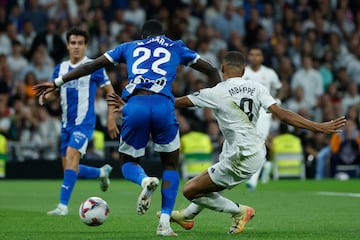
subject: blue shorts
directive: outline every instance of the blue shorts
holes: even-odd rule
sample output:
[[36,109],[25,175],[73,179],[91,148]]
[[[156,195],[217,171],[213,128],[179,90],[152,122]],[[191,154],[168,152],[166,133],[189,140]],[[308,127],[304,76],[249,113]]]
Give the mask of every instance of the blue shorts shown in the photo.
[[172,152],[180,148],[179,129],[179,125],[176,119],[175,114],[174,104],[172,100],[164,95],[156,94],[150,95],[140,95],[132,96],[122,110],[123,114],[123,121],[121,129],[121,135],[119,148],[119,152],[129,155],[135,158],[145,155],[145,148],[149,142],[150,134],[154,144],[154,150],[158,152]]
[[82,157],[86,152],[89,140],[92,138],[93,133],[95,125],[81,125],[79,126],[75,126],[64,128],[61,129],[61,145],[60,149],[62,158],[66,155],[66,151],[67,147],[71,147],[78,150]]

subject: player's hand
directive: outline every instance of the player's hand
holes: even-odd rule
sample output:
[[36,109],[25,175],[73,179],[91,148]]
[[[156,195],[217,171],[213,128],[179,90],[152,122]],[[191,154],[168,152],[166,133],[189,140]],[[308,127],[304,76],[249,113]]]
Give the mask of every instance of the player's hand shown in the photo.
[[109,118],[107,122],[107,127],[109,135],[111,139],[115,139],[118,135],[120,131],[119,131],[118,127],[114,118],[110,122]]
[[114,108],[113,112],[121,112],[123,107],[125,104],[125,103],[121,98],[120,96],[114,93],[112,94],[108,94],[106,97],[107,104],[110,106],[113,106]]
[[322,123],[321,132],[326,133],[335,133],[343,131],[340,129],[346,124],[346,120],[344,116],[343,116],[336,119],[326,122],[324,122]]
[[56,86],[54,82],[46,82],[38,84],[37,84],[32,87],[36,92],[36,96],[40,99],[38,99],[40,105],[42,105],[44,104],[44,100],[48,97],[46,95],[56,90]]

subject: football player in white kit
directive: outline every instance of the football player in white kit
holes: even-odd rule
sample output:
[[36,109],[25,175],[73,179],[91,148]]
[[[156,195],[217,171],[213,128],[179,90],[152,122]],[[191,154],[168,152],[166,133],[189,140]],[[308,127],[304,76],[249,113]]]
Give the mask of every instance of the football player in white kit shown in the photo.
[[[264,60],[263,53],[261,49],[257,47],[250,47],[248,55],[248,64],[245,68],[245,72],[243,76],[243,80],[254,81],[264,85],[273,97],[278,98],[279,91],[282,86],[277,74],[274,70],[263,65],[262,64]],[[270,113],[263,109],[261,109],[260,112],[259,117],[256,123],[256,128],[261,137],[266,141],[269,134],[271,123],[271,119],[272,117]],[[261,182],[265,183],[268,181],[271,169],[271,161],[265,161],[262,170]],[[254,191],[256,188],[261,171],[261,167],[258,172],[257,172],[248,180],[246,184],[249,190]]]
[[246,224],[255,214],[255,210],[251,207],[236,203],[222,196],[221,191],[232,188],[249,178],[261,168],[265,160],[265,147],[263,137],[258,134],[256,126],[260,113],[260,109],[264,109],[272,113],[282,121],[296,127],[318,132],[329,133],[339,132],[341,127],[345,125],[346,120],[344,116],[328,122],[319,123],[308,120],[293,112],[281,108],[270,94],[266,87],[256,82],[243,79],[245,60],[240,52],[233,51],[227,53],[221,68],[224,81],[211,88],[206,88],[187,96],[176,99],[175,107],[207,107],[212,109],[225,139],[219,161],[210,167],[201,174],[189,180],[183,188],[183,195],[192,202],[187,208],[179,211],[173,211],[171,215],[171,221],[178,223],[184,228],[190,230],[194,225],[194,218],[205,208],[231,214],[233,222],[229,230],[230,234],[242,233]]

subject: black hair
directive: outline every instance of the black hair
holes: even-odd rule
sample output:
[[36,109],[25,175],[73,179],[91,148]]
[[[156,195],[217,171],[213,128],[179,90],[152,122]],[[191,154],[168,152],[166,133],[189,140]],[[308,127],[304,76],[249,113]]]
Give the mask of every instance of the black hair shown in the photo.
[[88,42],[88,33],[85,31],[77,27],[74,27],[70,29],[66,34],[66,39],[68,43],[70,39],[70,37],[71,35],[82,36],[85,38],[85,44],[89,43]]
[[245,58],[243,54],[241,52],[237,51],[230,51],[228,52],[227,52],[224,58],[224,64],[226,65],[230,65],[238,67],[243,67],[245,64]]
[[154,36],[163,35],[164,33],[163,27],[161,23],[162,22],[160,22],[156,20],[149,20],[147,21],[146,21],[142,28],[140,33],[142,38],[144,39],[150,36]]

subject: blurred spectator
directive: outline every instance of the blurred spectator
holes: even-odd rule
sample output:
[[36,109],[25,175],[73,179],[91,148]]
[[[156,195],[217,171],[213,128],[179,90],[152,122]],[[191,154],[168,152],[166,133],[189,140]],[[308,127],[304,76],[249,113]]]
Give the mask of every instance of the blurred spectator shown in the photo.
[[25,88],[26,96],[28,99],[35,98],[36,96],[36,91],[33,90],[33,86],[38,83],[35,75],[33,72],[28,72],[25,76],[24,82],[25,84]]
[[127,9],[126,9],[124,13],[124,17],[125,21],[131,22],[137,26],[139,28],[143,25],[146,19],[145,11],[141,5],[139,0],[129,0],[129,5]]
[[0,54],[5,54],[3,55],[8,56],[10,53],[11,55],[11,41],[9,37],[6,32],[6,25],[2,25],[4,26],[0,26]]
[[347,118],[348,119],[352,120],[356,125],[359,130],[360,128],[360,105],[359,104],[350,106],[346,109],[346,113],[345,115]]
[[244,0],[243,3],[243,7],[245,14],[245,21],[249,21],[247,20],[251,19],[251,12],[254,8],[255,9],[262,14],[263,10],[263,1],[255,0]]
[[339,69],[340,67],[344,67],[347,65],[348,61],[345,60],[348,59],[349,55],[348,49],[347,49],[345,44],[342,43],[338,34],[333,32],[334,33],[330,33],[328,39],[328,43],[325,47],[325,51],[329,49],[332,53],[334,61],[333,60],[333,65],[335,70]]
[[319,71],[315,70],[312,66],[312,60],[310,56],[302,56],[302,68],[298,69],[293,76],[291,83],[291,87],[293,90],[299,85],[303,87],[306,99],[308,100],[311,107],[315,107],[319,102],[319,98],[323,93],[323,87],[321,75]]
[[298,85],[293,91],[293,92],[292,96],[288,99],[287,100],[284,104],[286,108],[294,112],[299,113],[301,109],[311,109],[311,105],[304,96],[304,90],[302,86],[300,85]]
[[351,54],[348,57],[347,63],[346,65],[346,69],[351,79],[355,81],[359,86],[360,84],[360,51],[359,47],[360,41],[360,36],[359,34],[355,34],[350,37],[349,46],[349,50]]
[[9,87],[11,92],[11,88],[13,85],[12,75],[10,67],[7,63],[7,59],[6,55],[0,53],[0,82],[2,82],[6,83],[6,86]]
[[23,69],[21,79],[23,80],[28,72],[32,72],[35,74],[36,78],[39,82],[42,82],[51,80],[54,64],[52,60],[48,55],[46,48],[42,45],[39,45],[37,49],[34,52],[30,63],[27,67]]
[[124,10],[122,9],[116,9],[114,14],[114,18],[110,23],[109,30],[111,37],[115,38],[120,32],[120,31],[124,29],[125,25]]
[[345,115],[350,107],[353,106],[360,106],[360,96],[358,90],[358,85],[353,81],[351,81],[348,86],[348,88],[344,95],[342,99],[342,107],[343,111],[342,114]]
[[214,18],[212,23],[210,24],[214,26],[215,30],[219,32],[227,42],[230,38],[232,32],[238,32],[241,36],[245,36],[246,32],[245,26],[245,22],[242,16],[238,15],[235,10],[235,8],[232,3],[233,2],[228,1],[226,5],[224,13],[220,14],[218,17]]
[[41,157],[46,160],[54,160],[58,159],[59,155],[59,148],[61,125],[60,120],[56,118],[51,117],[45,107],[38,107],[38,111],[39,125],[38,131],[42,141],[42,145],[40,145],[41,149]]
[[29,52],[30,52],[33,41],[35,39],[36,35],[32,22],[29,20],[25,20],[24,23],[23,28],[21,32],[18,36],[18,40],[20,41],[23,46],[24,50],[24,55],[27,56],[28,56]]
[[323,57],[320,61],[320,66],[319,70],[322,77],[324,91],[326,91],[329,85],[334,81],[333,68],[333,63],[332,65],[333,60],[333,56],[332,52],[328,50],[328,51],[325,52]]
[[337,90],[338,90],[340,95],[343,96],[348,89],[349,82],[350,82],[348,74],[345,67],[341,67],[335,71],[335,81],[337,84]]
[[25,4],[26,7],[24,12],[23,13],[23,18],[26,20],[30,20],[32,23],[34,27],[36,32],[39,33],[45,31],[48,19],[48,16],[45,10],[41,8],[41,7],[38,0],[27,0]]
[[163,6],[162,5],[162,0],[148,0],[150,1],[146,1],[145,5],[146,15],[146,20],[153,19],[159,19],[160,17]]
[[26,66],[29,64],[27,59],[23,56],[23,48],[22,44],[19,41],[15,40],[13,41],[12,42],[12,54],[10,54],[7,58],[7,63],[9,66],[12,73],[12,79],[16,82],[21,80],[21,73]]
[[[356,125],[352,120],[348,120],[344,128],[344,131],[339,134],[333,134],[330,141],[331,155],[330,153],[331,169],[331,177],[334,177],[337,172],[336,167],[338,165],[360,165],[360,139],[359,130]],[[358,176],[358,173],[354,173],[353,177]]]
[[199,40],[197,50],[198,48],[198,53],[202,58],[206,60],[214,66],[218,68],[219,66],[220,68],[220,64],[218,61],[217,56],[212,53],[210,47],[210,41],[208,38],[204,38]]
[[273,8],[272,4],[269,2],[264,2],[263,9],[263,14],[259,16],[260,18],[260,22],[261,26],[265,29],[265,33],[266,32],[268,37],[270,37],[273,35],[274,31],[274,26],[275,20]]
[[[330,143],[319,151],[317,160],[316,169],[316,174],[315,178],[319,180],[329,176],[330,166],[330,160],[335,162],[331,163],[337,165],[341,159],[342,162],[350,164],[358,160],[359,156],[359,148],[360,140],[359,131],[356,125],[353,121],[348,119],[343,131],[339,133],[336,133],[331,136]],[[334,174],[334,172],[331,173]]]
[[38,49],[39,45],[41,45],[45,46],[49,54],[53,60],[55,64],[59,63],[63,58],[66,54],[66,46],[61,37],[56,32],[57,28],[57,24],[55,20],[50,20],[47,22],[47,26],[45,31],[39,33],[35,38],[32,45],[31,50],[32,53]]
[[[335,32],[341,37],[341,39],[345,40],[349,39],[350,36],[355,29],[355,26],[352,18],[353,17],[349,18],[345,15],[349,12],[345,11],[348,9],[341,9],[337,8],[335,12],[335,21],[331,24],[330,29],[330,31]],[[346,0],[344,1],[341,2],[347,2]]]
[[215,20],[217,18],[224,12],[225,5],[225,1],[219,0],[213,0],[211,5],[206,8],[204,14],[204,20],[207,25],[212,25],[212,24]]

